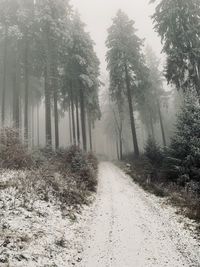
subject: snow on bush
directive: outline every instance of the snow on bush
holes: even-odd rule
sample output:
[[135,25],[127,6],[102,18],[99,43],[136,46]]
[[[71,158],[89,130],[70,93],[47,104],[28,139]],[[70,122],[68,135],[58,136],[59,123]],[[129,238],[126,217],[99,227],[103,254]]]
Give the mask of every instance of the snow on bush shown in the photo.
[[[31,266],[37,267],[46,266],[57,266],[61,267],[67,265],[70,258],[70,251],[73,251],[73,224],[81,210],[81,206],[89,203],[91,194],[96,190],[97,180],[97,159],[91,154],[84,153],[76,147],[56,152],[46,150],[36,151],[32,154],[28,153],[26,149],[20,142],[16,132],[10,130],[5,132],[10,136],[10,140],[4,137],[2,142],[1,151],[6,151],[6,154],[1,153],[1,164],[6,169],[0,169],[0,266],[18,267]],[[18,150],[16,154],[12,155],[12,148],[14,154],[16,146]]]

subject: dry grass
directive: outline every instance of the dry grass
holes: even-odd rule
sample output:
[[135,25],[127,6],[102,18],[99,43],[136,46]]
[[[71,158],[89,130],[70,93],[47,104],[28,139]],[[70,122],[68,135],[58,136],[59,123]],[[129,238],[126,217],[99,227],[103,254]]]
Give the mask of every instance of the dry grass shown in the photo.
[[200,223],[200,197],[197,191],[194,191],[192,185],[188,184],[184,187],[176,183],[170,181],[163,178],[161,174],[160,175],[158,169],[158,174],[156,180],[153,176],[152,178],[153,174],[149,172],[149,164],[143,159],[133,161],[135,162],[129,165],[131,166],[127,168],[126,164],[123,164],[123,169],[132,177],[134,181],[138,184],[145,190],[157,196],[162,197],[167,197],[169,203],[177,207],[180,213],[183,214],[191,219],[195,220]]

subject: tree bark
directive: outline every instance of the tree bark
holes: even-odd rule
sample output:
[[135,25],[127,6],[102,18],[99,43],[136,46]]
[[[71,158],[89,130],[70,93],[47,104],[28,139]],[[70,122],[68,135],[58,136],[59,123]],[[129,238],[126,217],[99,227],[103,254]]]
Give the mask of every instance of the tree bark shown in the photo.
[[139,149],[137,140],[137,136],[136,131],[135,122],[133,110],[132,97],[131,93],[130,80],[128,71],[127,66],[125,63],[125,73],[126,81],[127,97],[128,102],[129,106],[130,119],[132,135],[134,150],[135,157],[138,158],[139,156]]
[[72,129],[71,116],[71,103],[69,103],[69,110],[68,114],[69,118],[69,123],[70,137],[70,145],[72,145]]
[[152,139],[155,140],[155,134],[154,129],[153,120],[151,115],[151,111],[149,111],[150,122],[151,134]]
[[73,145],[76,145],[76,136],[75,121],[74,106],[74,98],[73,94],[72,89],[71,87],[71,108],[72,122],[72,127],[73,141]]
[[26,33],[25,40],[25,46],[24,63],[24,70],[25,88],[25,95],[24,112],[24,133],[25,143],[28,144],[28,138],[29,140],[28,131],[28,126],[29,128],[28,122],[28,118],[29,114],[28,110],[29,104],[29,58],[28,60],[29,54],[29,46],[27,34]]
[[48,30],[47,28],[46,37],[46,53],[45,72],[44,74],[45,78],[45,118],[45,123],[46,141],[46,146],[51,149],[52,149],[52,142],[51,123],[51,95],[50,76],[50,54],[49,39]]
[[85,103],[84,94],[82,89],[80,89],[80,106],[81,116],[81,120],[82,136],[83,150],[86,151],[87,151],[87,145],[86,130],[86,125],[85,121],[86,123],[85,116]]
[[55,129],[55,149],[57,150],[59,147],[59,122],[58,113],[58,109],[57,90],[56,92],[57,88],[55,86],[54,88],[54,96],[53,94],[54,100],[54,113]]
[[54,111],[54,119],[55,137],[55,149],[57,150],[59,147],[59,123],[58,106],[58,92],[57,94],[58,86],[58,79],[57,62],[57,56],[56,51],[54,51],[52,57],[52,62],[53,62],[51,70],[52,70],[51,81],[53,93]]
[[159,101],[157,98],[157,104],[159,116],[159,118],[161,130],[162,135],[163,145],[165,148],[167,145],[166,140],[164,127],[162,115]]
[[31,108],[31,120],[32,124],[31,129],[31,138],[32,136],[31,141],[32,141],[31,144],[32,142],[32,147],[33,149],[35,144],[34,139],[34,129],[35,131],[34,126],[34,105],[32,105]]
[[49,74],[49,65],[48,61],[49,61],[47,58],[47,62],[45,68],[45,120],[46,142],[46,146],[50,148],[51,150],[52,146],[52,142],[51,125],[51,102],[50,91]]
[[5,103],[6,99],[5,101],[6,91],[6,84],[7,80],[6,82],[7,70],[7,53],[8,37],[8,27],[9,26],[5,25],[5,32],[4,47],[3,64],[3,82],[2,93],[1,116],[1,122],[3,127],[5,123]]
[[122,135],[123,134],[119,133],[119,156],[121,161],[123,158],[123,148],[122,139]]
[[89,139],[90,147],[90,151],[93,151],[93,147],[92,136],[92,128],[90,114],[88,114],[88,125]]
[[40,144],[40,139],[39,132],[40,134],[39,127],[39,103],[37,103],[37,145],[39,148]]
[[78,146],[80,146],[80,133],[79,118],[79,108],[78,97],[76,97],[76,118],[77,132],[77,138]]
[[120,160],[119,150],[118,141],[117,139],[116,141],[116,147],[117,155],[117,159]]
[[16,51],[16,57],[14,61],[13,72],[13,124],[14,128],[18,129],[19,131],[20,123],[20,112],[19,103],[20,99],[19,92],[19,79],[18,62],[18,51]]

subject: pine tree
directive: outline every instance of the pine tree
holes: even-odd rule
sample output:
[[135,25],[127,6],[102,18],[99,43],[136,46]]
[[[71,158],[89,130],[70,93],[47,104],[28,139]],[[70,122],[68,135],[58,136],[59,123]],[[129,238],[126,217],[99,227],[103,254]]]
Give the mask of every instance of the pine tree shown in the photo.
[[171,143],[170,150],[170,156],[173,158],[178,159],[178,163],[179,169],[180,174],[188,174],[191,180],[195,178],[199,180],[200,174],[200,167],[199,169],[200,163],[200,107],[196,97],[194,96],[197,94],[187,94],[184,101],[181,111],[178,116],[176,126],[176,131]]
[[[156,30],[161,37],[163,45],[163,51],[167,56],[166,77],[169,82],[175,85],[177,89],[181,89],[185,92],[195,89],[200,100],[200,97],[200,48],[200,4],[199,0],[160,0],[155,12],[153,18]],[[151,2],[156,2],[156,0],[152,0]]]
[[134,115],[133,100],[134,92],[136,97],[136,92],[140,88],[145,76],[144,73],[145,68],[144,65],[144,60],[143,56],[141,52],[142,41],[137,37],[135,28],[134,27],[134,22],[128,18],[128,16],[121,11],[118,11],[117,16],[113,19],[113,23],[108,32],[108,36],[106,44],[108,49],[107,56],[108,68],[110,75],[110,91],[112,96],[114,96],[117,101],[124,96],[126,97],[128,103],[132,135],[135,156],[138,157],[139,155],[139,150],[137,138],[136,128]]
[[[84,25],[81,21],[79,15],[75,14],[72,20],[70,30],[71,41],[68,52],[65,57],[63,62],[64,66],[64,83],[63,92],[64,100],[68,99],[70,101],[72,120],[73,135],[74,143],[76,143],[76,139],[79,139],[79,137],[76,138],[75,121],[75,104],[76,108],[80,107],[81,128],[83,149],[87,150],[86,120],[86,118],[88,111],[90,115],[89,118],[92,124],[96,119],[96,110],[100,111],[99,110],[98,99],[98,90],[100,85],[99,78],[99,61],[94,51],[93,42],[90,37],[88,33],[85,32]],[[80,121],[77,118],[77,127]],[[76,118],[77,114],[78,110],[76,110]],[[77,132],[78,134],[78,127]]]
[[[146,57],[147,65],[149,69],[149,86],[145,93],[145,101],[144,105],[145,105],[144,109],[146,112],[147,121],[148,121],[147,125],[151,124],[151,128],[153,128],[152,124],[158,121],[159,121],[161,132],[163,144],[164,147],[166,147],[166,138],[165,134],[164,123],[161,108],[161,104],[167,102],[168,93],[164,91],[163,86],[163,78],[161,73],[159,69],[159,61],[153,51],[150,47],[147,47],[146,52]],[[154,138],[154,134],[152,134],[152,138]]]

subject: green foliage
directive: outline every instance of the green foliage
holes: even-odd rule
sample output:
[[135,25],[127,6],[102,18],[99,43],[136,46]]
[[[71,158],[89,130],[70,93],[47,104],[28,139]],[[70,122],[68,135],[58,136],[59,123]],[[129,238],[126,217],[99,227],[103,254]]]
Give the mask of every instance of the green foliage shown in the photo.
[[145,81],[144,77],[145,77],[144,73],[148,71],[147,70],[144,65],[144,58],[142,54],[142,40],[139,39],[136,34],[136,30],[134,27],[134,21],[129,19],[127,15],[120,10],[119,10],[116,16],[113,20],[112,26],[108,29],[108,37],[106,43],[108,50],[106,58],[108,63],[108,68],[110,75],[110,93],[113,99],[118,101],[123,99],[124,94],[126,94],[125,90],[126,86],[125,66],[127,66],[131,84],[132,90],[139,91]]
[[163,160],[163,153],[160,147],[153,138],[149,138],[147,141],[145,148],[144,156],[145,154],[145,156],[154,167],[161,168]]
[[101,116],[98,96],[98,92],[100,85],[99,74],[100,76],[99,67],[100,63],[98,59],[94,50],[94,44],[89,34],[84,30],[85,26],[80,19],[79,15],[75,13],[72,18],[70,25],[70,34],[71,38],[69,46],[65,55],[62,59],[63,69],[64,67],[63,79],[62,94],[64,105],[69,102],[71,98],[79,97],[80,90],[83,90],[86,104],[86,108],[91,114],[93,122]]
[[198,102],[194,95],[188,95],[185,99],[182,109],[178,117],[176,125],[176,131],[171,143],[170,150],[169,152],[170,156],[178,164],[175,164],[176,168],[180,175],[188,175],[189,179],[195,179],[200,181],[200,167],[199,169],[200,163],[200,107]]
[[198,96],[200,96],[199,76],[200,44],[200,2],[197,0],[161,0],[152,2],[159,2],[157,6],[156,11],[153,17],[156,30],[161,37],[163,45],[163,50],[167,56],[166,77],[168,81],[174,84],[178,89],[182,89],[185,91],[191,91],[194,86]]

